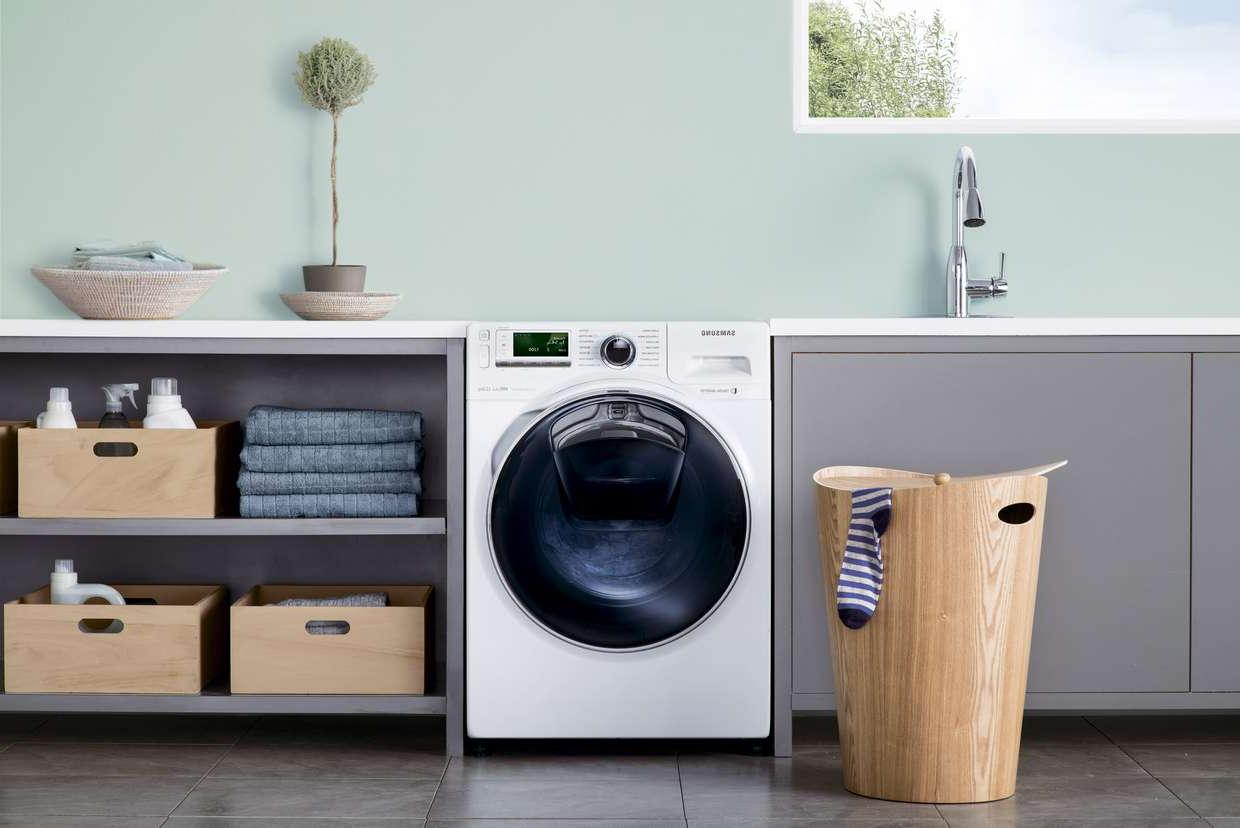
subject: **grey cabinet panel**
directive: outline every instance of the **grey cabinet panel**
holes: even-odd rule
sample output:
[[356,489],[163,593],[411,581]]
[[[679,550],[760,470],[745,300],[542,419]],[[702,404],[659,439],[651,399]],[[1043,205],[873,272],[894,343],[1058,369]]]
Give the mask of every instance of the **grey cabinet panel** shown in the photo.
[[1240,538],[1236,517],[1240,455],[1240,354],[1201,354],[1194,356],[1193,526],[1192,687],[1194,691],[1240,691],[1240,597],[1236,594],[1240,578]]
[[836,464],[874,465],[963,474],[1022,468],[1061,458],[1071,463],[1051,476],[1029,682],[1029,691],[1186,691],[1189,683],[1190,356],[1185,354],[795,354],[793,358],[792,479],[793,501],[793,692],[832,692],[811,475],[819,467]]

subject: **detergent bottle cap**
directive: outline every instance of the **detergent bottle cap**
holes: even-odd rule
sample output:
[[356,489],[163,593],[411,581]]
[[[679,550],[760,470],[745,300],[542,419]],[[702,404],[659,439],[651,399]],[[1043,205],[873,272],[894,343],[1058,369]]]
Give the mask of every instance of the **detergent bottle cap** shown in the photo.
[[134,393],[140,386],[136,383],[117,383],[103,386],[101,387],[105,395],[105,410],[110,413],[118,413],[123,411],[123,400],[127,398],[132,405],[137,408]]
[[49,401],[54,402],[69,402],[69,389],[66,387],[52,387],[49,391]]
[[71,559],[55,559],[53,573],[70,573],[74,572],[74,561]]
[[174,396],[178,394],[178,383],[176,379],[168,377],[157,377],[152,379],[151,384],[151,394],[158,396]]

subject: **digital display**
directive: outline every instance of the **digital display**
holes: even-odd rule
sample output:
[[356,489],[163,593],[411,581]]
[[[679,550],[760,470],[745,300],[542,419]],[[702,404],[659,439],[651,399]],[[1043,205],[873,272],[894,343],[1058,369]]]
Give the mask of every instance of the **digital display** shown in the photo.
[[518,358],[525,357],[554,358],[567,358],[569,353],[568,332],[513,332],[513,356]]

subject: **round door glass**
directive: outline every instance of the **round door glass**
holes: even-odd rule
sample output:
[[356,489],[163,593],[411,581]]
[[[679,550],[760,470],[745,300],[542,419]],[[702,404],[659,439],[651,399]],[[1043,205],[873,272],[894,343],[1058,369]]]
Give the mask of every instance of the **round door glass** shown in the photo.
[[719,438],[693,415],[663,401],[635,394],[608,394],[575,401],[545,414],[516,443],[496,475],[490,509],[491,542],[497,568],[509,591],[528,615],[552,632],[572,642],[599,649],[635,649],[653,646],[679,636],[703,620],[729,591],[743,561],[748,533],[748,503],[737,466]]

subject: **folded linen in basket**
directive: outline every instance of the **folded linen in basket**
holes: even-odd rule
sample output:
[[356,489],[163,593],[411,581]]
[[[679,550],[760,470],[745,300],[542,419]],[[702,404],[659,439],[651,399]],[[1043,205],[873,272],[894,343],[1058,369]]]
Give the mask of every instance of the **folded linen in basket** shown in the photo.
[[389,597],[387,593],[358,593],[332,598],[290,598],[271,604],[266,606],[303,607],[385,607],[389,605]]
[[[386,607],[390,604],[387,593],[360,593],[334,598],[313,599],[299,598],[286,599],[266,606],[297,607]],[[337,620],[310,620],[305,626],[308,634],[327,635],[341,635],[349,632],[351,626],[347,621]]]
[[343,517],[407,517],[416,516],[418,508],[418,497],[413,494],[371,494],[272,495],[241,495],[240,500],[240,513],[242,518],[320,518]]
[[149,260],[167,262],[187,262],[184,258],[171,252],[160,243],[153,241],[144,241],[127,244],[118,243],[111,240],[102,240],[78,245],[71,256],[75,266],[83,267],[91,257],[101,256],[122,257],[138,260]]
[[258,406],[251,409],[245,422],[245,438],[248,445],[299,445],[378,444],[412,442],[422,440],[422,415],[415,411],[393,411],[358,409],[329,409],[303,410],[271,406]]
[[260,445],[247,444],[241,451],[241,461],[248,470],[256,472],[300,472],[343,473],[417,470],[423,455],[421,442],[396,443],[327,445],[320,446]]
[[401,493],[422,494],[421,475],[414,470],[375,472],[332,473],[300,472],[259,472],[243,469],[238,477],[238,488],[242,494],[263,495],[295,494],[380,493]]
[[98,255],[91,256],[78,266],[89,270],[112,271],[189,271],[193,270],[193,263],[181,261],[130,258],[122,256],[108,256]]

